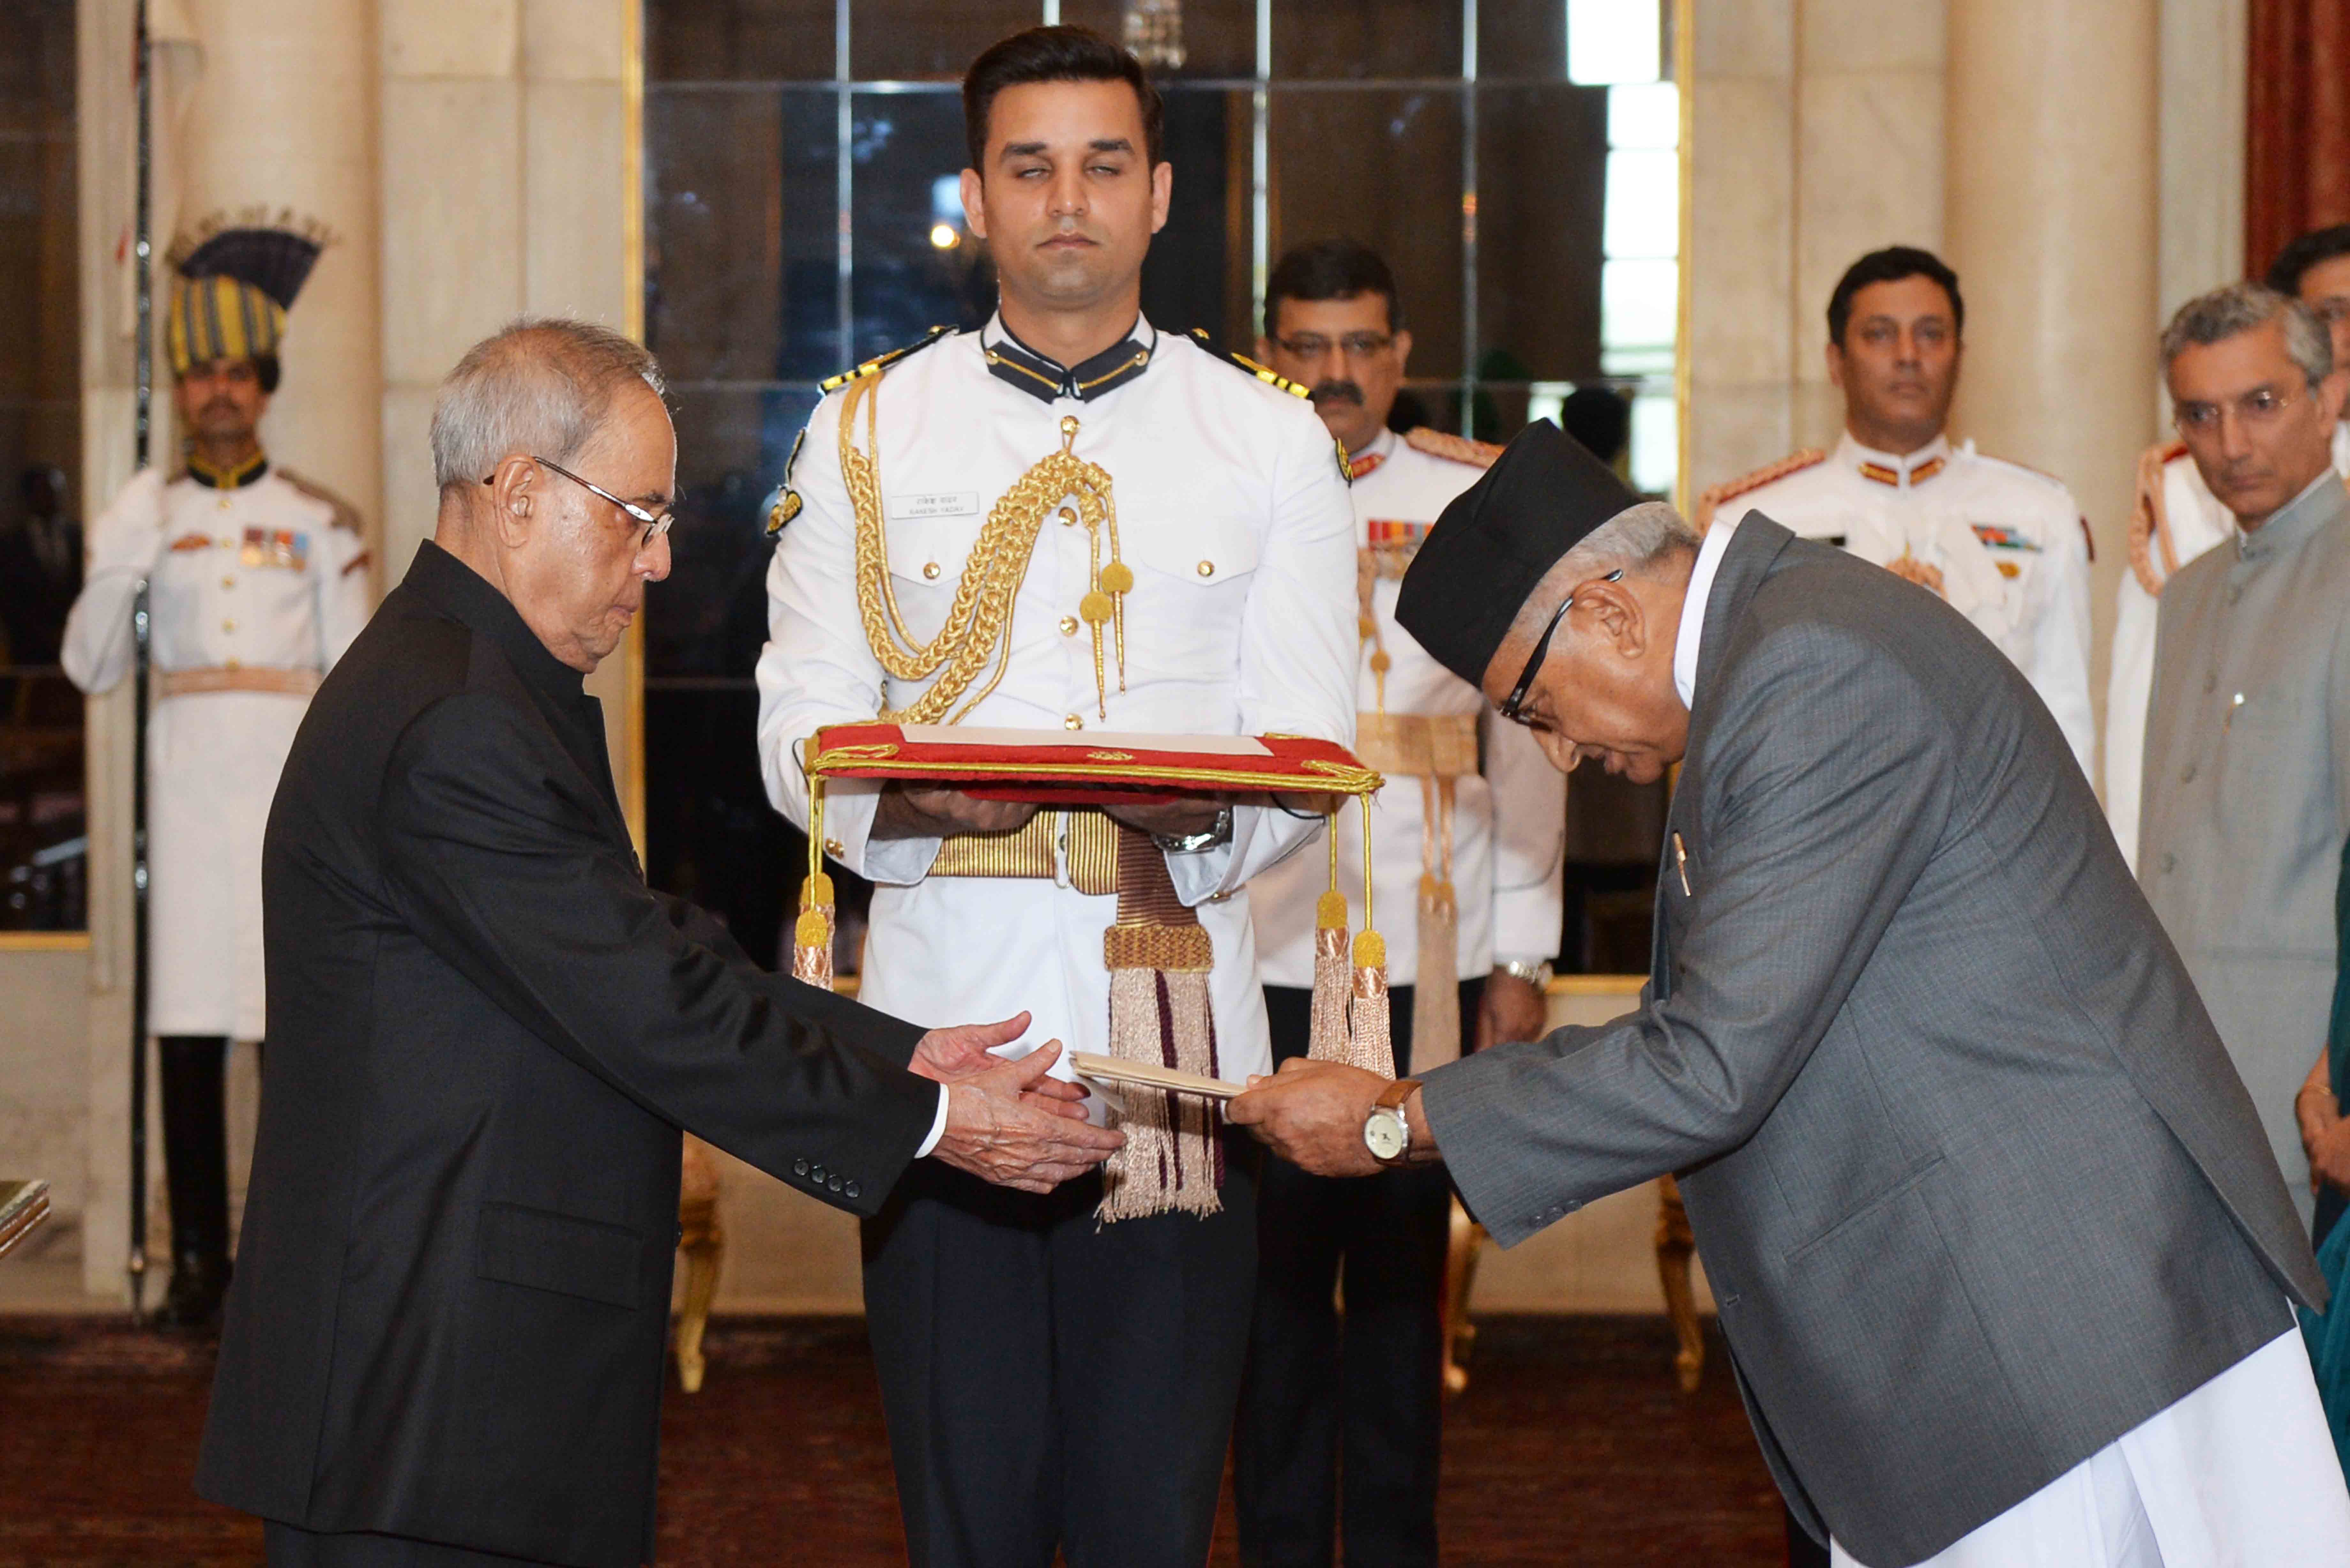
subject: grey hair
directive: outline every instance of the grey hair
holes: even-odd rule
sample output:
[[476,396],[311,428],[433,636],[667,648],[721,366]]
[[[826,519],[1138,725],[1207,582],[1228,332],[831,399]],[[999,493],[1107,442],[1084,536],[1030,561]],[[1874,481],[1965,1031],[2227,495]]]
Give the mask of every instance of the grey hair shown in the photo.
[[2314,311],[2298,300],[2253,282],[2238,282],[2202,294],[2179,307],[2162,334],[2160,348],[2166,369],[2187,347],[2214,344],[2256,329],[2282,317],[2285,347],[2291,358],[2313,387],[2334,369],[2329,330]]
[[1669,504],[1645,501],[1617,514],[1575,545],[1554,569],[1571,582],[1586,581],[1617,569],[1642,570],[1680,551],[1696,552],[1701,544],[1699,535]]
[[438,487],[478,484],[509,456],[520,453],[564,461],[586,445],[604,420],[617,389],[633,377],[662,397],[668,389],[656,359],[645,348],[609,328],[576,319],[519,318],[472,348],[444,379],[436,398],[429,437]]

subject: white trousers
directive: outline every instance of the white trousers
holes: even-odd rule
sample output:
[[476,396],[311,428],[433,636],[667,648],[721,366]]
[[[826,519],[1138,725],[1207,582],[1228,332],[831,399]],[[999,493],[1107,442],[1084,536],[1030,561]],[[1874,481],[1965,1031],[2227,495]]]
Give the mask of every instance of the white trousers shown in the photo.
[[[2350,1568],[2350,1495],[2326,1426],[2301,1334],[2295,1327],[1916,1568]],[[1838,1543],[1831,1542],[1835,1568],[1864,1568]]]

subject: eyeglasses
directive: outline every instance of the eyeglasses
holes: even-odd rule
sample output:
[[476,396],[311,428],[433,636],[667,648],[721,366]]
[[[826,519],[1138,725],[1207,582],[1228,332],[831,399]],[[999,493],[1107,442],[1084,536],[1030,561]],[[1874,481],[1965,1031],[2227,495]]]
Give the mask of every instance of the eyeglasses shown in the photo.
[[1367,358],[1385,351],[1395,341],[1391,334],[1355,331],[1334,339],[1318,334],[1303,334],[1274,340],[1286,354],[1301,359],[1313,360],[1326,357],[1335,345],[1346,358]]
[[[647,548],[656,537],[666,535],[675,521],[675,512],[668,510],[657,515],[642,506],[625,500],[598,485],[546,458],[533,455],[529,460],[569,480],[619,508],[634,520],[644,524],[644,532],[636,546],[639,552]],[[486,485],[494,484],[497,476],[494,473],[482,481]]]
[[[1506,720],[1531,727],[1533,722],[1524,716],[1522,706],[1546,657],[1555,633],[1575,602],[1575,596],[1570,594],[1555,611],[1536,644],[1515,685],[1496,711]],[[1622,580],[1626,569],[1619,567],[1608,573],[1600,580],[1612,583]]]
[[2174,424],[2182,436],[2199,437],[2217,434],[2221,430],[2224,411],[2232,407],[2241,424],[2252,428],[2264,428],[2273,424],[2299,400],[2288,392],[2281,392],[2271,387],[2261,387],[2228,402],[2180,402],[2174,408]]

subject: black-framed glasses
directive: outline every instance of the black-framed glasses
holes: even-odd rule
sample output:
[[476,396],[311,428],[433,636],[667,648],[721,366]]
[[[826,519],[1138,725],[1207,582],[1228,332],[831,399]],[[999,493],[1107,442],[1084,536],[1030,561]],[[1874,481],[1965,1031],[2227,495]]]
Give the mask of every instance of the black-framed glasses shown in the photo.
[[1367,358],[1386,350],[1395,341],[1391,334],[1360,331],[1347,334],[1335,339],[1317,334],[1304,334],[1275,339],[1278,346],[1286,353],[1300,359],[1312,360],[1324,358],[1335,345],[1347,358]]
[[[1575,602],[1575,595],[1569,594],[1551,617],[1513,688],[1496,711],[1503,719],[1531,727],[1531,722],[1524,717],[1521,707],[1544,663],[1555,633]],[[1607,574],[1599,581],[1618,582],[1625,576],[1625,569],[1620,567]]]
[[[598,485],[542,456],[531,455],[529,460],[569,480],[618,507],[634,520],[646,525],[639,543],[639,552],[649,547],[653,539],[669,533],[676,518],[673,510],[656,514],[642,506],[625,500]],[[482,482],[486,485],[494,484],[495,477],[494,472]]]

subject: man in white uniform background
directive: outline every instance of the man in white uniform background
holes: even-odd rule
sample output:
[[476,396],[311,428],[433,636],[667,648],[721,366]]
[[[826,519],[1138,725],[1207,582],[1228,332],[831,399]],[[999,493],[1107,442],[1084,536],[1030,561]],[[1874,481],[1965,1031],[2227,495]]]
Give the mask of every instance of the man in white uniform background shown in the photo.
[[[874,719],[1065,732],[1309,735],[1350,743],[1354,729],[1354,524],[1334,443],[1302,395],[1141,316],[1141,264],[1170,197],[1159,99],[1131,55],[1083,28],[1049,26],[1014,36],[983,53],[965,78],[964,214],[998,270],[1001,309],[984,327],[862,366],[817,408],[776,513],[787,520],[768,576],[771,639],[758,665],[760,759],[771,799],[804,827],[811,815],[801,747],[821,725]],[[1253,1150],[1211,1133],[1178,1179],[1180,1207],[1103,1222],[1098,1175],[1037,1197],[917,1171],[864,1231],[866,1302],[912,1563],[1049,1568],[1057,1547],[1071,1568],[1194,1568],[1206,1558],[1244,1355],[1257,1258]],[[1229,1079],[1272,1066],[1246,883],[1318,834],[1322,819],[1263,805],[1173,804],[1057,811],[896,785],[827,789],[821,834],[831,857],[875,882],[861,1000],[910,1021],[1003,1005],[1074,1052],[1110,1052],[1109,929],[1139,898],[1213,950],[1203,989],[1216,1069]],[[959,587],[985,582],[1003,597],[956,609]]]
[[[2150,446],[2140,457],[2130,539],[2130,568],[2119,584],[2106,719],[2104,792],[2108,818],[2126,857],[2137,869],[2141,820],[2144,746],[2155,654],[2158,599],[2165,585],[2179,569],[2238,531],[2234,517],[2206,484],[2185,440],[2174,439]],[[2266,286],[2309,306],[2328,327],[2335,365],[2350,364],[2350,223],[2305,233],[2284,246],[2266,274]],[[2350,422],[2337,422],[2332,433],[2331,463],[2337,473],[2350,474]]]
[[1983,631],[2022,672],[2057,721],[2084,772],[2094,775],[2095,733],[2089,694],[2088,535],[2074,499],[2059,481],[1950,441],[1946,428],[1961,362],[1964,306],[1956,274],[1929,251],[1894,245],[1862,256],[1842,276],[1827,304],[1828,372],[1846,400],[1846,431],[1833,452],[1805,450],[1702,494],[1696,518],[1701,529],[1718,514],[1730,523],[1756,509],[1804,537],[1825,540],[1932,588]]
[[161,1320],[172,1326],[203,1327],[214,1322],[229,1275],[223,1061],[229,1040],[265,1037],[260,857],[267,814],[288,748],[320,678],[363,628],[372,606],[367,552],[348,507],[269,462],[256,432],[279,379],[277,351],[288,309],[321,250],[316,236],[283,229],[236,226],[178,249],[164,334],[184,449],[184,472],[140,471],[90,527],[88,580],[68,618],[61,658],[68,675],[87,693],[111,691],[133,665],[132,607],[140,580],[150,583],[155,694],[149,741],[151,877],[150,1027],[160,1038],[166,1168],[172,1234],[172,1277]]
[[[1339,238],[1294,249],[1270,274],[1259,358],[1312,392],[1316,410],[1350,456],[1357,571],[1357,754],[1389,779],[1370,809],[1378,926],[1387,939],[1399,1075],[1452,1060],[1485,1017],[1492,1040],[1534,1039],[1544,1028],[1543,982],[1560,938],[1565,782],[1522,728],[1490,722],[1482,694],[1436,662],[1393,618],[1397,590],[1419,541],[1447,504],[1480,478],[1499,449],[1423,428],[1401,438],[1386,427],[1411,349],[1391,271],[1374,251]],[[1441,1171],[1393,1171],[1362,1180],[1316,1178],[1270,1157],[1260,1190],[1258,1295],[1233,1455],[1243,1559],[1263,1568],[1328,1565],[1340,1520],[1349,1562],[1434,1565],[1441,1406],[1441,1299],[1451,1191]],[[1325,857],[1303,853],[1266,873],[1252,888],[1275,1063],[1308,1052],[1317,898],[1328,883]],[[1350,808],[1340,820],[1337,885],[1351,897],[1361,886],[1362,843]],[[1425,929],[1424,877],[1450,885],[1451,917]],[[1343,1319],[1333,1305],[1342,1262],[1347,1289]]]

